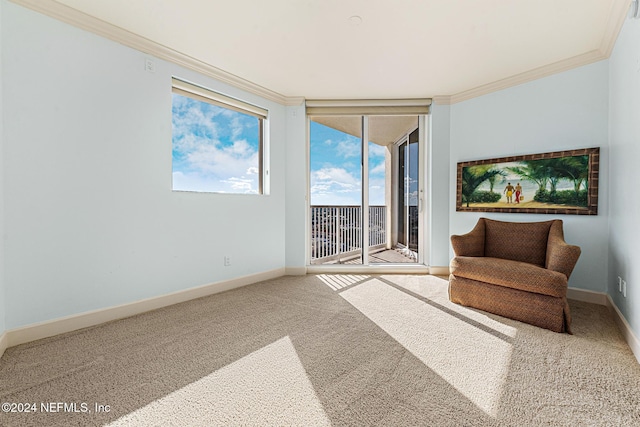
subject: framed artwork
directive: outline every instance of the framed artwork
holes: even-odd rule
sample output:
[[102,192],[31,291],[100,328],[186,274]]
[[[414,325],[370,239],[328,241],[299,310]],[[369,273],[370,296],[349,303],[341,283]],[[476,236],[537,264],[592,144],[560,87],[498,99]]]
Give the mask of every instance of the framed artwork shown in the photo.
[[597,215],[598,197],[599,147],[573,150],[462,162],[457,164],[456,211],[489,212],[559,214]]

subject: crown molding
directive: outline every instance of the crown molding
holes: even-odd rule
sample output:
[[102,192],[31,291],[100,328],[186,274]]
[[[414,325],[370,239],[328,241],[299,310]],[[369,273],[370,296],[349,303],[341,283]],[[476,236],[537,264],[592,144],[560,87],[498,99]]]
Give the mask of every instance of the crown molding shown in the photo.
[[600,51],[603,55],[606,58],[610,57],[619,34],[623,26],[628,14],[630,6],[629,0],[618,0],[613,3],[607,23],[604,36],[600,47]]
[[502,90],[525,83],[575,68],[602,60],[607,58],[598,50],[594,50],[574,57],[518,74],[468,90],[455,94],[450,97],[450,103],[453,104]]
[[230,73],[187,55],[138,35],[119,27],[52,0],[9,0],[13,3],[25,7],[76,27],[142,52],[176,64],[204,75],[275,102],[284,105],[288,102],[288,98],[282,95]]
[[305,97],[296,97],[290,96],[292,97],[285,97],[285,101],[284,105],[287,106],[299,106],[304,105],[306,100]]
[[452,103],[451,96],[447,95],[439,95],[441,96],[436,96],[432,97],[432,101],[434,104],[443,105],[451,105]]
[[629,10],[629,0],[616,0],[612,5],[602,41],[598,49],[583,54],[512,76],[468,90],[446,97],[434,97],[434,102],[442,104],[453,104],[487,94],[532,81],[558,73],[606,59],[610,57]]
[[[12,2],[48,16],[137,50],[184,67],[264,98],[286,106],[298,106],[304,103],[304,97],[285,96],[165,46],[89,15],[53,0],[9,0]],[[629,9],[629,0],[616,0],[612,5],[603,39],[598,49],[571,58],[547,65],[451,95],[432,96],[434,104],[450,105],[532,81],[558,73],[606,59],[610,56]]]

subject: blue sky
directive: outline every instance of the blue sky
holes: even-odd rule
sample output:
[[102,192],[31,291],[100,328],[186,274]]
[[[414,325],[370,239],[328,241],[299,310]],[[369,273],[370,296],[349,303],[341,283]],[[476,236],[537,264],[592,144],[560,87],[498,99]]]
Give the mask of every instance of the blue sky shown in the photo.
[[[173,93],[172,114],[172,149],[173,189],[183,191],[247,193],[252,194],[258,193],[259,122],[257,118],[179,95]],[[355,137],[312,121],[311,126],[310,156],[311,166],[310,179],[312,205],[361,205],[361,160],[360,137]],[[385,148],[369,142],[369,196],[371,205],[384,205]]]
[[[315,122],[311,121],[310,134],[310,175],[311,205],[361,205],[361,158],[360,137],[355,137]],[[384,205],[385,148],[369,142],[369,189],[369,205]]]
[[224,192],[257,194],[259,185],[259,120],[255,117],[216,106],[173,93],[172,112],[172,152],[173,190],[211,192]]

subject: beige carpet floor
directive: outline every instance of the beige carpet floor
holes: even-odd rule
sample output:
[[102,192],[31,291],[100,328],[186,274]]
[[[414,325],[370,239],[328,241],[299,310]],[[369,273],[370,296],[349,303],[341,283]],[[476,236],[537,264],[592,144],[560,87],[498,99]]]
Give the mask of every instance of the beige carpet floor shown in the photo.
[[640,368],[605,307],[571,301],[574,335],[559,334],[449,303],[446,280],[432,276],[380,275],[320,275],[280,278],[90,328],[10,348],[0,360],[0,402],[32,405],[30,413],[0,413],[1,426],[194,426],[274,425],[395,426],[640,426]]

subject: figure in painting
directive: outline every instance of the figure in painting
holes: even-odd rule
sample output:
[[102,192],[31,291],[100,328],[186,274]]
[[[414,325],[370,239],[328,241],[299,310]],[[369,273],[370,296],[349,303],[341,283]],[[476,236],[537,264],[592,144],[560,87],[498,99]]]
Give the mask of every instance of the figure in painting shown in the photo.
[[520,203],[520,199],[522,191],[522,186],[518,182],[516,186],[515,189],[515,203]]
[[503,193],[505,193],[507,198],[507,203],[513,203],[513,196],[514,188],[511,184],[510,181],[505,188],[505,189]]

